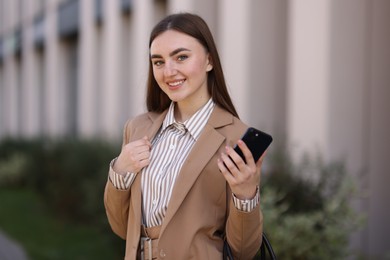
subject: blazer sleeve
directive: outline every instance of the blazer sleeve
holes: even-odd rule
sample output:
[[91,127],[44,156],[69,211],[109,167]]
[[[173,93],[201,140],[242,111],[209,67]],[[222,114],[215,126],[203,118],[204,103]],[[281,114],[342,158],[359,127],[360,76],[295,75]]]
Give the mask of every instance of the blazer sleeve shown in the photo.
[[[107,177],[107,182],[105,187],[104,196],[104,204],[108,221],[114,233],[120,237],[126,240],[126,235],[128,219],[129,206],[129,202],[131,194],[130,189],[122,190],[117,189]],[[128,121],[124,127],[123,136],[123,140],[122,147],[129,142],[130,131],[130,127],[131,121]]]
[[262,242],[263,222],[263,216],[260,207],[260,202],[253,210],[249,212],[240,211],[235,207],[232,199],[230,197],[229,214],[226,226],[226,234],[227,240],[232,250],[235,259],[253,259],[253,258],[260,247]]
[[113,232],[123,239],[126,239],[126,235],[128,219],[129,204],[130,196],[130,189],[126,190],[119,190],[114,187],[110,180],[108,180],[105,187],[104,198],[104,203],[108,220]]

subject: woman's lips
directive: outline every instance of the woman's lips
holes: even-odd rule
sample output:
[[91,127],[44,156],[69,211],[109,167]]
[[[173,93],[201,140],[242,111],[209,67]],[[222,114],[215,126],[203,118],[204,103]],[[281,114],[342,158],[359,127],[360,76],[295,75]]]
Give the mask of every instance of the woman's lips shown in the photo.
[[167,85],[168,85],[170,89],[174,90],[178,88],[183,84],[185,80],[178,80],[176,81],[172,81],[167,83]]

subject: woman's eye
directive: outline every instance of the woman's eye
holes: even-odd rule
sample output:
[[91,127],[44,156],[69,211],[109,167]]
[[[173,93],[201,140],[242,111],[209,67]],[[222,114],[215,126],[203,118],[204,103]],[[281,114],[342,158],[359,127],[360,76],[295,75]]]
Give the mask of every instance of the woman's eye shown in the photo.
[[161,66],[163,63],[163,61],[162,61],[156,60],[158,61],[154,61],[153,64],[156,66]]
[[178,55],[178,60],[181,61],[183,61],[187,59],[189,57],[186,55],[180,55],[179,57]]

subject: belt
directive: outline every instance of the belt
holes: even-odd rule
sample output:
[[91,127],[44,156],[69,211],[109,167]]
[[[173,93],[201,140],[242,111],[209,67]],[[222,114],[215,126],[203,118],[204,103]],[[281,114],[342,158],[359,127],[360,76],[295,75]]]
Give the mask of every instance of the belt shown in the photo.
[[158,246],[158,240],[160,232],[161,226],[162,225],[148,228],[143,225],[141,227],[140,250],[140,252],[141,260],[148,260],[157,259],[158,251],[157,244]]

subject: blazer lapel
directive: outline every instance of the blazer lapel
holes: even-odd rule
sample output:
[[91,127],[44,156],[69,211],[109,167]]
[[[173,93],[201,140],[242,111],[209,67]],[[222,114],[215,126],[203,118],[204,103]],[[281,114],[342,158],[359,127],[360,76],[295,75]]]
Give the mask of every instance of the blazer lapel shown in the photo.
[[[142,130],[138,132],[132,137],[132,140],[136,140],[143,137],[144,135],[148,136],[149,140],[152,140],[158,131],[165,117],[167,111],[162,112],[164,113],[158,114],[150,113],[149,116],[150,120],[151,120],[149,124],[146,123],[141,125],[138,128]],[[137,174],[137,175],[131,187],[132,192],[131,201],[133,206],[134,204],[134,209],[139,211],[137,212],[142,212],[141,201],[142,203],[141,194],[141,174]],[[141,218],[139,222],[141,223]]]
[[[142,212],[142,205],[141,182],[141,174],[137,174],[133,184],[131,186],[131,192],[132,194],[130,198],[131,202],[129,212],[129,218],[133,221],[130,223],[135,223],[141,227],[142,221],[140,212]],[[144,136],[148,136],[151,141],[158,131],[161,126],[166,114],[166,110],[164,113],[158,114],[150,113],[149,115],[150,123],[146,123],[139,126],[140,131],[133,135],[131,140],[136,140]],[[132,234],[134,241],[138,241],[140,236],[140,229],[132,229],[134,230]]]
[[137,131],[131,134],[132,136],[130,141],[136,140],[142,138],[146,135],[149,139],[150,140],[152,140],[160,128],[166,115],[168,110],[166,110],[163,112],[158,114],[156,113],[149,113],[147,118],[151,121],[145,120],[147,122],[142,122],[137,125],[136,129],[132,129]]
[[225,137],[214,128],[216,128],[228,124],[232,122],[232,115],[229,113],[216,106],[208,122],[205,126],[198,140],[194,145],[183,166],[176,180],[168,206],[166,214],[160,234],[164,232],[164,230],[169,223],[198,177],[207,163],[217,151],[225,139]]

